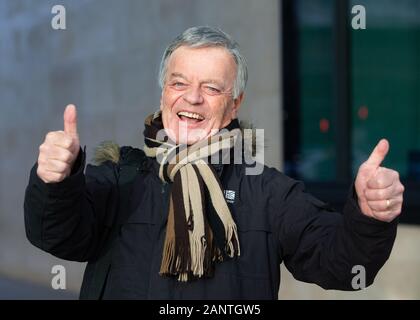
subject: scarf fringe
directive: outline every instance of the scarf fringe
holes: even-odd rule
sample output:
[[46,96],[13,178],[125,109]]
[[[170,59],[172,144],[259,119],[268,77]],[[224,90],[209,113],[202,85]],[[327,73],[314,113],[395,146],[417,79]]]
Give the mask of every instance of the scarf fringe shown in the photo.
[[162,259],[160,271],[159,273],[162,275],[170,275],[171,273],[170,271],[173,264],[174,259],[175,255],[175,244],[173,239],[170,240],[166,239],[164,246]]
[[192,236],[190,239],[191,243],[191,248],[192,266],[191,264],[192,270],[192,274],[196,277],[201,278],[204,274],[204,261],[205,257],[206,245],[202,240],[196,238],[196,237]]
[[176,241],[172,239],[165,242],[165,243],[160,272],[158,272],[162,275],[173,276],[177,276],[185,273],[187,274],[191,267],[191,258],[189,253],[190,249],[187,245],[176,247]]
[[241,254],[241,250],[239,246],[239,243],[238,232],[235,224],[231,224],[233,225],[228,226],[226,230],[226,237],[227,241],[225,251],[226,249],[226,254],[231,258],[233,258],[236,254],[236,256],[240,256]]

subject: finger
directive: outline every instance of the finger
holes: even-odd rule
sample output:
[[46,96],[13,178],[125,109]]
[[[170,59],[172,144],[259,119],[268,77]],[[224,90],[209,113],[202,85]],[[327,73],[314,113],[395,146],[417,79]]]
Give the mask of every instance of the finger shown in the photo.
[[382,189],[391,186],[397,181],[399,181],[399,176],[398,172],[395,171],[390,169],[379,167],[373,177],[369,179],[367,183],[367,187],[371,189]]
[[65,109],[63,119],[64,117],[64,132],[75,138],[76,136],[77,138],[77,113],[76,108],[73,104],[69,104]]
[[61,173],[52,172],[48,171],[43,171],[45,172],[40,172],[39,171],[38,176],[42,177],[42,180],[47,183],[54,183],[59,182],[65,179],[65,174]]
[[48,159],[46,162],[45,168],[47,171],[59,173],[68,173],[70,167],[68,163],[59,160],[53,159]]
[[399,214],[391,210],[383,211],[378,211],[372,210],[372,215],[373,213],[374,218],[381,221],[390,222]]
[[378,189],[376,189],[366,188],[365,193],[366,200],[371,201],[385,200],[393,197],[395,193],[395,187],[396,186],[392,185],[386,188]]
[[72,146],[73,142],[73,139],[67,134],[63,131],[56,131],[52,132],[49,132],[46,136],[45,141],[47,146],[50,145],[54,145],[62,147],[68,149]]
[[66,175],[64,173],[60,173],[48,171],[45,171],[44,175],[44,179],[45,179],[47,183],[56,183],[62,181],[66,178]]
[[68,163],[71,164],[75,157],[73,153],[67,148],[66,147],[55,144],[47,143],[45,143],[39,146],[39,158],[42,159],[54,159],[63,161]]
[[366,162],[369,165],[376,166],[374,167],[379,167],[385,158],[389,150],[389,142],[385,139],[381,139],[374,149]]
[[45,166],[47,161],[47,159],[43,153],[39,153],[39,155],[37,160],[38,166],[38,170],[41,167]]
[[49,133],[47,136],[47,142],[46,144],[51,147],[54,146],[60,147],[66,149],[71,149],[73,145],[74,141],[72,138],[63,131],[56,131],[58,132]]
[[61,161],[71,165],[74,159],[74,155],[67,149],[61,147],[57,147],[55,148],[51,148],[48,153],[48,159],[52,159]]
[[53,143],[57,141],[66,137],[66,135],[64,131],[52,131],[47,133],[45,138],[45,142],[49,143]]
[[386,200],[372,201],[368,201],[367,203],[371,209],[377,212],[386,212],[390,210],[391,210],[392,206],[396,206],[396,202],[392,201],[392,199],[388,199]]

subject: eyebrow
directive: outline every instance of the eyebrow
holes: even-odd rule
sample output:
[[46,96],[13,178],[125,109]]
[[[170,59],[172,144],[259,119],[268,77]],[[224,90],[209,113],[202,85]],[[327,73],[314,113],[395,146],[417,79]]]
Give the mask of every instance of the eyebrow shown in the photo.
[[[213,79],[205,79],[200,82],[202,83],[208,83],[215,84],[223,88],[224,88],[224,85],[218,81]],[[171,73],[170,78],[179,77],[187,81],[188,81],[187,77],[182,74],[183,73],[173,72],[175,73]]]
[[183,74],[175,72],[176,73],[171,73],[170,77],[172,78],[174,77],[178,77],[182,78],[186,80],[188,80]]
[[219,86],[224,87],[224,85],[223,84],[216,80],[210,79],[205,79],[201,82],[204,83],[208,83],[215,84]]

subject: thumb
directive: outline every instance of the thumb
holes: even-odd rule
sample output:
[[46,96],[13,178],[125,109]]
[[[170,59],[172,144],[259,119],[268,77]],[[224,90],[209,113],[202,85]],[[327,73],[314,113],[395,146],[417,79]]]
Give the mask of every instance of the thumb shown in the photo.
[[385,139],[381,139],[375,148],[366,162],[369,165],[376,166],[374,167],[379,167],[385,158],[389,150],[389,142]]
[[64,132],[74,137],[77,137],[77,114],[76,107],[72,104],[68,104],[64,112]]

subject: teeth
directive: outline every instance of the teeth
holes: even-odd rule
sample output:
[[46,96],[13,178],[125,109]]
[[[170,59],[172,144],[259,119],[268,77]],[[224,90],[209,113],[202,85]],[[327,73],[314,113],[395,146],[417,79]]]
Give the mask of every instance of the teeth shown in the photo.
[[183,111],[182,111],[178,113],[178,116],[184,116],[190,118],[196,119],[199,120],[204,120],[204,116],[203,118],[201,115],[194,113],[187,112]]

